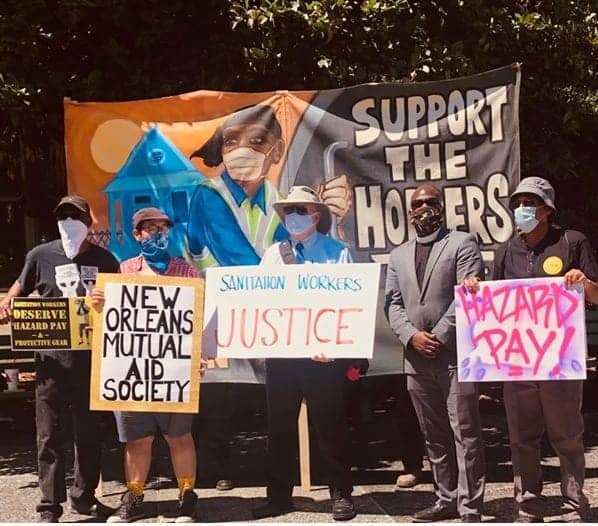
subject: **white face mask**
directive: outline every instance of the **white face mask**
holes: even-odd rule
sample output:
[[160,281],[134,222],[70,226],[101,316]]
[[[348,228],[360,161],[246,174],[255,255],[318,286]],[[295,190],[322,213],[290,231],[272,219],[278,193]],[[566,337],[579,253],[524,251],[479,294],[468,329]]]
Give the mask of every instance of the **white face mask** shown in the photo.
[[223,161],[226,168],[234,180],[245,182],[255,181],[263,177],[263,169],[267,155],[248,147],[239,147],[223,155]]
[[64,251],[67,258],[72,259],[79,253],[80,248],[88,233],[88,226],[81,221],[70,218],[57,221],[60,235]]

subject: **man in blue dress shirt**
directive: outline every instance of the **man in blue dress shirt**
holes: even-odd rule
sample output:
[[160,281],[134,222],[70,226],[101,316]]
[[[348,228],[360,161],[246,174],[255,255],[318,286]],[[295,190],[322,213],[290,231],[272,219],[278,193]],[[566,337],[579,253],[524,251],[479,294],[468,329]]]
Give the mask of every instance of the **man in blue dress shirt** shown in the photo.
[[[266,360],[266,388],[268,411],[267,502],[253,510],[254,518],[261,518],[281,515],[293,509],[291,501],[296,462],[297,420],[302,398],[306,399],[311,422],[315,429],[328,479],[335,520],[349,520],[356,516],[355,508],[351,498],[352,488],[349,454],[349,440],[344,410],[343,383],[348,366],[353,360],[330,360],[321,354],[310,359],[290,359],[278,358]],[[331,216],[329,208],[322,203],[314,190],[306,186],[292,187],[287,199],[276,202],[274,206],[290,235],[290,239],[272,245],[263,256],[262,265],[330,263],[350,263],[352,259],[348,248],[327,235],[331,226]]]

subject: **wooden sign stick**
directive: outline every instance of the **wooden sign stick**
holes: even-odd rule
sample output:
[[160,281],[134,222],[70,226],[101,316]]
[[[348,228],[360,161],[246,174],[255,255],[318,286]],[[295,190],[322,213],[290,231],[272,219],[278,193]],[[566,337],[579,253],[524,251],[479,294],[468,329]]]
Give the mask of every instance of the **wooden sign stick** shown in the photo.
[[300,468],[300,478],[301,488],[305,491],[311,491],[310,454],[309,431],[307,406],[305,399],[303,399],[301,405],[298,421],[299,456]]

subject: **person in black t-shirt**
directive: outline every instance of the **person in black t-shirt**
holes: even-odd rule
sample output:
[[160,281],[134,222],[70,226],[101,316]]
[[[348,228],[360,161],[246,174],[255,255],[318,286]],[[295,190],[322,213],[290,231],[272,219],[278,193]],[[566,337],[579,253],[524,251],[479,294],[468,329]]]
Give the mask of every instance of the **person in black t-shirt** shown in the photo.
[[[542,488],[541,441],[545,431],[552,446],[559,457],[561,469],[561,491],[566,503],[576,510],[582,520],[587,518],[589,511],[588,501],[583,491],[585,464],[583,438],[584,424],[581,412],[583,388],[583,380],[561,380],[557,381],[513,381],[504,383],[504,399],[510,438],[514,479],[514,521],[541,521],[544,507],[541,497]],[[517,235],[497,249],[493,274],[493,280],[565,276],[567,284],[598,280],[598,266],[587,238],[580,232],[559,227],[553,224],[552,218],[555,211],[554,190],[547,180],[537,177],[524,178],[510,198],[510,206],[514,212]],[[476,290],[478,279],[470,278],[463,283],[472,292]]]
[[[99,431],[99,414],[90,412],[89,405],[90,353],[86,351],[44,351],[36,353],[36,417],[39,485],[42,495],[37,510],[40,514],[39,522],[57,522],[62,512],[61,503],[66,502],[66,474],[63,442],[66,425],[65,416],[71,414],[75,448],[74,483],[69,492],[71,508],[78,513],[102,518],[113,511],[99,502],[94,495],[99,480],[101,439]],[[110,252],[86,240],[92,221],[89,205],[83,198],[76,196],[65,196],[54,210],[61,238],[35,247],[27,255],[23,270],[0,305],[0,323],[7,323],[11,318],[10,306],[12,298],[27,296],[36,290],[41,297],[62,297],[85,296],[86,289],[80,279],[81,273],[89,277],[98,272],[119,272],[119,264]]]

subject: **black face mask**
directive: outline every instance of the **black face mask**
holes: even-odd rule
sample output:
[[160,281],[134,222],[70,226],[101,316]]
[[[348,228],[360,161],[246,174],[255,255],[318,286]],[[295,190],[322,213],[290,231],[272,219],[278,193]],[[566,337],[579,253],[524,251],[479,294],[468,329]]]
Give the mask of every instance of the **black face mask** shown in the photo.
[[434,207],[426,206],[416,212],[411,211],[411,221],[415,228],[416,232],[419,237],[425,237],[436,231],[442,225],[442,211],[441,207]]

